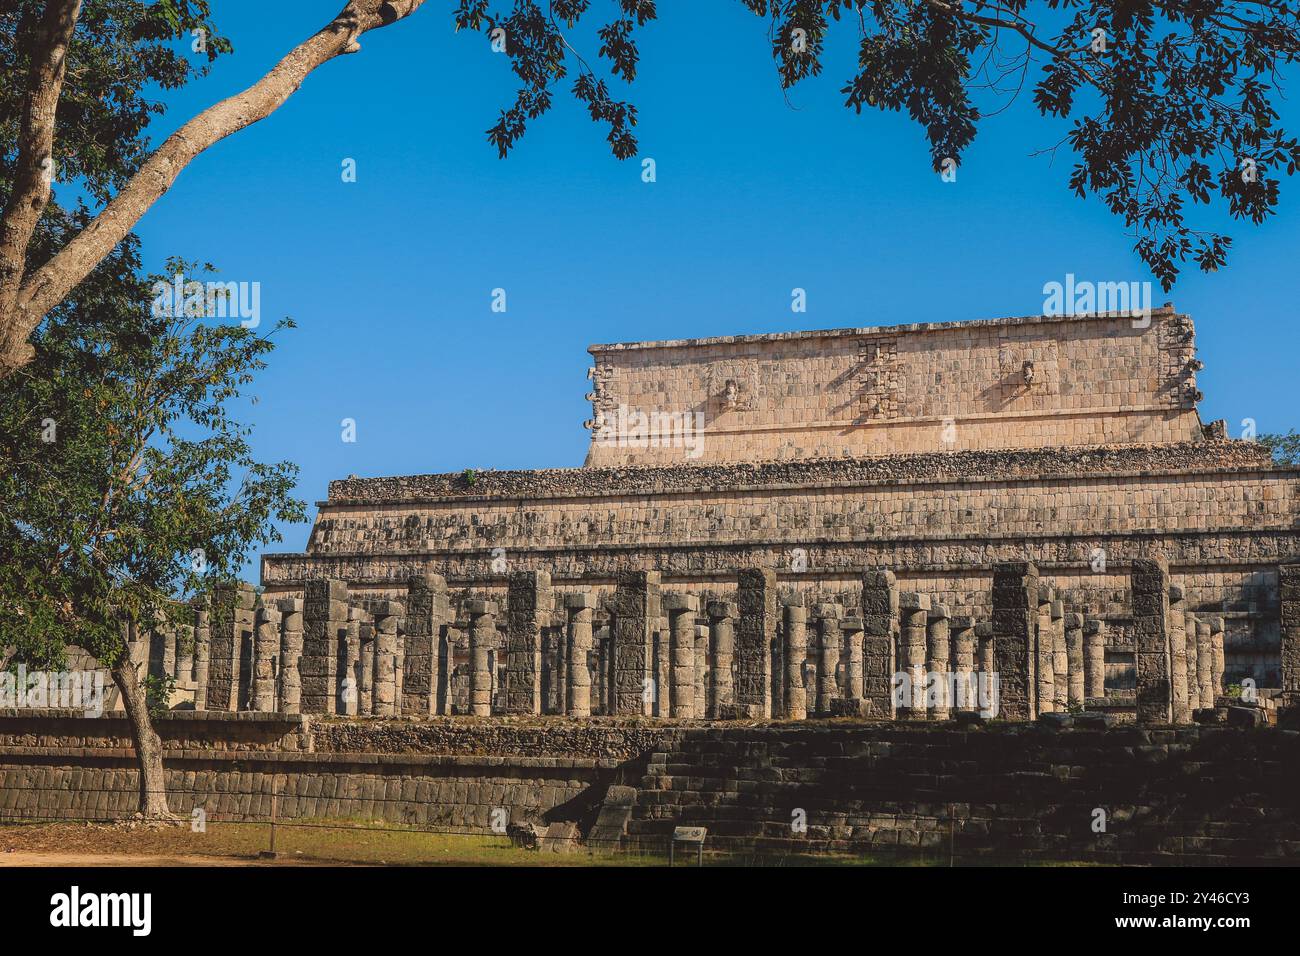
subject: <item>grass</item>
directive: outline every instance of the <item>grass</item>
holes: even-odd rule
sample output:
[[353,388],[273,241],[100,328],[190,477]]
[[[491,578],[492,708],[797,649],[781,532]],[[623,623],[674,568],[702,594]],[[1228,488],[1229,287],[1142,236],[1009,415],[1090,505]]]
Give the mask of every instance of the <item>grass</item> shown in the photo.
[[[507,837],[488,833],[438,833],[391,824],[352,820],[312,820],[279,825],[276,830],[276,859],[270,862],[258,856],[270,846],[270,826],[265,823],[208,822],[206,832],[194,833],[187,823],[173,827],[134,826],[126,823],[19,823],[0,826],[0,866],[16,862],[56,864],[69,857],[103,858],[103,863],[212,864],[440,866],[607,867],[667,866],[668,858],[656,848],[615,851],[578,845],[571,853],[513,847]],[[861,866],[900,865],[894,858],[838,853],[706,851],[705,866]],[[678,855],[677,865],[696,865],[695,851],[687,849]]]

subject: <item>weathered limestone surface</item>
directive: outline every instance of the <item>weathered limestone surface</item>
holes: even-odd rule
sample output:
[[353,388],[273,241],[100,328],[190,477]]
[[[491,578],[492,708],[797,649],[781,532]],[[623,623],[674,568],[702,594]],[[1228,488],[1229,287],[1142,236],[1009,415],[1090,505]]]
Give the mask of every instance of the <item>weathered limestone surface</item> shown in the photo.
[[671,695],[671,716],[675,718],[690,718],[695,716],[695,617],[698,612],[698,600],[692,596],[672,593],[663,596],[664,606],[669,615],[671,632],[670,669]]
[[710,696],[708,717],[715,718],[721,716],[722,710],[734,704],[734,692],[732,676],[735,643],[734,623],[739,611],[736,604],[729,602],[711,602],[708,607],[710,622],[710,641],[712,661]]
[[506,712],[520,714],[540,714],[542,710],[541,687],[542,662],[541,657],[542,629],[549,621],[554,608],[554,597],[549,573],[545,571],[517,571],[510,574],[508,605],[508,632],[506,652]]
[[372,608],[374,623],[374,679],[372,713],[377,716],[395,716],[397,712],[397,696],[398,638],[399,622],[404,612],[403,606],[398,602],[382,602]]
[[619,575],[611,610],[613,617],[611,709],[614,714],[649,714],[654,697],[654,676],[650,669],[653,662],[652,634],[654,621],[660,616],[661,589],[659,572],[650,571],[627,571]]
[[1104,698],[1105,694],[1105,621],[1089,618],[1084,621],[1084,652],[1085,698],[1090,699]]
[[585,717],[591,715],[591,674],[588,663],[592,648],[592,629],[594,598],[587,592],[567,594],[565,602],[568,618],[566,656],[568,668],[568,691],[566,701],[566,714],[575,717]]
[[1300,564],[1287,564],[1279,568],[1280,621],[1281,638],[1280,665],[1283,692],[1293,704],[1300,704]]
[[336,696],[339,677],[337,666],[340,636],[346,631],[348,608],[348,585],[340,580],[320,580],[307,582],[304,604],[304,643],[299,665],[302,685],[302,713],[329,714],[336,712]]
[[842,638],[840,623],[843,610],[838,604],[817,604],[813,610],[817,628],[816,713],[820,716],[831,715],[833,703],[840,695],[836,680],[837,671],[840,661]]
[[977,666],[977,641],[975,621],[970,615],[955,615],[950,620],[950,624],[956,696],[951,705],[958,711],[971,712],[978,709],[978,693],[975,681]]
[[1188,723],[1192,719],[1189,692],[1184,591],[1178,585],[1169,585],[1169,637],[1173,720],[1177,723]]
[[1069,660],[1064,621],[1064,603],[1054,596],[1050,608],[1050,622],[1052,643],[1053,681],[1053,705],[1056,712],[1064,712],[1068,711],[1069,683]]
[[783,654],[786,671],[783,687],[784,693],[784,718],[792,720],[804,720],[807,716],[807,695],[804,679],[804,673],[807,660],[807,608],[801,604],[786,603],[783,608],[783,631],[784,645]]
[[281,614],[280,663],[277,695],[279,710],[286,714],[297,714],[301,712],[301,681],[299,669],[303,646],[303,600],[294,598],[285,598],[277,602],[277,608]]
[[263,606],[256,611],[256,634],[253,661],[253,680],[251,709],[260,712],[270,712],[275,709],[275,664],[280,650],[280,632],[282,620],[280,612],[276,606]]
[[1196,621],[1197,649],[1197,665],[1199,700],[1199,708],[1213,708],[1215,694],[1213,680],[1214,656],[1210,622],[1198,617]]
[[772,665],[771,645],[775,638],[777,619],[776,579],[774,572],[766,568],[748,568],[739,573],[738,601],[739,615],[736,631],[737,657],[735,696],[736,705],[748,716],[766,719],[772,715],[771,697]]
[[[880,725],[658,729],[639,722],[495,722],[489,725],[492,748],[484,753],[484,722],[442,718],[419,722],[308,721],[279,714],[180,712],[158,718],[171,808],[182,816],[199,807],[223,820],[267,821],[275,788],[280,819],[363,818],[409,824],[490,830],[493,809],[505,807],[513,822],[539,822],[557,810],[598,801],[617,765],[648,759],[645,777],[632,781],[627,839],[661,842],[683,820],[754,842],[788,823],[790,807],[808,807],[808,841],[819,846],[945,854],[1000,860],[1012,853],[1031,858],[1088,860],[1101,863],[1291,863],[1300,858],[1300,817],[1294,806],[1294,739],[1281,730],[1183,726],[1164,731],[1159,743],[1137,728],[1075,728],[1071,733],[1043,733],[1040,728],[994,723],[976,732],[958,726]],[[73,710],[51,717],[0,711],[0,789],[8,815],[79,819],[119,819],[135,812],[140,784],[124,717],[86,718]],[[1117,779],[1140,817],[1161,822],[1154,837],[1149,823],[1114,818],[1102,838],[1074,821],[1085,819]],[[837,771],[773,775],[770,767],[807,765],[833,760]],[[1012,846],[1001,834],[1023,824],[1028,811],[1036,822]],[[1205,799],[1206,792],[1238,795],[1227,805]],[[664,793],[680,793],[665,813]]]
[[1038,610],[1035,633],[1035,665],[1037,676],[1037,698],[1038,713],[1051,713],[1056,711],[1054,641],[1051,620],[1051,608],[1055,595],[1054,590],[1047,582],[1039,581]]
[[407,588],[403,677],[401,708],[402,714],[427,715],[437,713],[437,693],[440,677],[440,654],[443,629],[451,620],[446,581],[442,575],[431,572],[410,581]]
[[195,627],[194,631],[195,649],[194,671],[195,687],[194,705],[196,711],[204,711],[208,709],[207,700],[210,669],[210,612],[206,605],[198,604],[195,608]]
[[1081,614],[1072,612],[1064,615],[1063,623],[1066,642],[1068,685],[1067,703],[1070,708],[1082,707],[1086,698],[1085,677],[1084,619]]
[[491,712],[491,690],[490,653],[497,643],[497,634],[495,618],[497,608],[492,602],[469,601],[465,609],[470,618],[469,637],[470,669],[470,714],[474,716],[489,716]]
[[241,583],[236,588],[223,587],[216,591],[210,618],[209,658],[207,701],[209,708],[220,710],[240,710],[243,681],[242,661],[243,647],[253,639],[255,593],[251,585]]
[[1169,723],[1172,719],[1172,689],[1170,677],[1171,663],[1169,628],[1169,585],[1167,564],[1162,557],[1135,559],[1131,572],[1137,682],[1137,718],[1140,723]]
[[844,640],[843,658],[845,662],[845,698],[860,702],[864,697],[864,674],[863,623],[862,618],[855,613],[845,617],[841,623]]
[[901,622],[899,641],[899,668],[908,678],[906,685],[908,692],[900,703],[900,707],[906,709],[902,716],[914,719],[925,719],[925,661],[927,641],[927,617],[931,606],[929,595],[912,592],[904,592],[899,595]]
[[994,566],[993,593],[993,638],[995,669],[999,676],[999,715],[1009,720],[1031,720],[1038,715],[1035,639],[1038,610],[1039,577],[1037,567],[1031,562],[1006,562]]
[[[929,719],[946,720],[950,717],[952,702],[949,697],[949,686],[948,675],[951,670],[950,652],[951,644],[950,612],[947,606],[940,604],[932,604],[927,623],[927,641],[926,664],[928,685],[927,690],[927,703]],[[933,679],[928,675],[936,675]]]
[[[1194,440],[1201,436],[1192,397],[1195,381],[1190,320],[1161,309],[1145,332],[1136,331],[1129,320],[1120,316],[1050,317],[802,332],[591,346],[595,366],[590,466],[684,461],[691,453],[707,461],[929,451],[936,443],[934,422],[961,408],[963,417],[953,443],[956,449],[1098,444],[1105,441]],[[710,408],[721,412],[700,449],[630,445],[616,440],[626,410],[659,411],[655,396],[670,396],[671,408]],[[1109,372],[1102,388],[1070,388],[1073,381],[1095,377],[1102,369]],[[1130,411],[1109,421],[1104,413],[1122,406]],[[1035,368],[1032,379],[1024,380],[1025,360]]]
[[899,592],[895,575],[889,571],[871,571],[861,576],[862,616],[864,627],[864,696],[875,716],[892,717],[895,712],[892,682],[896,668],[895,647],[899,631]]

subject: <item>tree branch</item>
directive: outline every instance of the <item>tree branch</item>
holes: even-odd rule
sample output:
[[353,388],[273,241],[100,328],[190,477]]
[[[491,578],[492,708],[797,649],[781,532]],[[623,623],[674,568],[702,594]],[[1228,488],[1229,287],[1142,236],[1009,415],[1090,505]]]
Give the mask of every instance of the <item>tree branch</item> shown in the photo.
[[25,343],[26,334],[11,343],[12,331],[7,317],[14,315],[24,276],[27,248],[40,218],[49,200],[54,170],[52,157],[56,112],[65,77],[68,50],[80,11],[81,0],[49,0],[31,36],[32,52],[19,135],[13,189],[0,216],[0,317],[4,317],[0,330],[0,370],[6,365],[4,360],[13,350],[20,349],[25,363],[32,351]]
[[329,24],[289,52],[265,76],[244,91],[204,110],[171,135],[99,214],[80,234],[22,284],[15,304],[0,311],[0,379],[30,360],[31,349],[25,342],[47,312],[63,300],[130,231],[149,208],[170,188],[183,168],[199,154],[222,139],[270,115],[290,97],[313,70],[339,55],[359,50],[358,36],[406,17],[423,4],[424,0],[351,0]]

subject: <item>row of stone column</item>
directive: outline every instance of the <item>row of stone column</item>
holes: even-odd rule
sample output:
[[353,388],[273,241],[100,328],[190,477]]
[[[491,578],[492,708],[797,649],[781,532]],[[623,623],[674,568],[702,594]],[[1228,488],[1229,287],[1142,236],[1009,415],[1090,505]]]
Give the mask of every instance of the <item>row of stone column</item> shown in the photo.
[[[495,601],[467,600],[455,615],[443,577],[429,573],[409,583],[405,601],[382,601],[354,607],[344,581],[308,581],[304,597],[257,603],[249,585],[218,590],[210,605],[197,609],[191,635],[171,633],[149,645],[149,667],[193,683],[196,708],[384,716],[445,714],[457,709],[474,714],[607,713],[687,718],[762,718],[849,714],[945,719],[955,711],[979,709],[978,680],[997,680],[998,715],[1017,720],[1067,710],[1105,697],[1106,623],[1071,611],[1030,562],[1007,562],[994,567],[992,620],[980,622],[914,592],[901,592],[894,574],[876,570],[862,575],[860,605],[806,604],[798,594],[779,600],[773,572],[748,568],[737,575],[736,601],[703,601],[696,596],[664,591],[656,571],[620,573],[605,613],[590,592],[556,593],[546,571],[511,574],[503,613]],[[1223,619],[1186,612],[1182,589],[1170,585],[1163,561],[1134,561],[1132,576],[1138,719],[1144,722],[1187,722],[1195,710],[1212,705],[1223,681]],[[1284,685],[1300,688],[1300,570],[1282,567]],[[453,674],[462,688],[464,705],[453,705]],[[468,663],[457,666],[458,647]]]
[[[1105,699],[1105,622],[1065,612],[1053,589],[1039,578],[1037,569],[1031,562],[1008,562],[995,566],[993,596],[995,655],[1000,678],[1004,717],[1029,720],[1041,714],[1059,712]],[[1183,590],[1170,583],[1167,563],[1159,557],[1134,560],[1130,574],[1136,684],[1136,718],[1143,724],[1190,723],[1196,709],[1212,707],[1224,684],[1224,622],[1222,617],[1187,612]]]

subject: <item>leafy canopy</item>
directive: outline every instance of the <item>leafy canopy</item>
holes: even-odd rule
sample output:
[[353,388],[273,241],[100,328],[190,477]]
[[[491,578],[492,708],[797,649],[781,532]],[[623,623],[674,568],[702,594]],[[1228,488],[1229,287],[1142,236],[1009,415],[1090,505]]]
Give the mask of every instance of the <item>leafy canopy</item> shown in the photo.
[[[110,667],[123,651],[122,621],[149,626],[161,616],[180,621],[180,600],[233,578],[256,547],[280,540],[271,521],[305,521],[305,503],[291,496],[298,469],[290,463],[263,464],[253,459],[248,429],[233,417],[231,408],[262,367],[274,343],[250,327],[210,324],[192,315],[155,314],[152,282],[171,278],[142,276],[135,238],[120,245],[38,328],[34,362],[0,383],[0,631],[26,660],[58,661],[66,643],[77,643]],[[194,265],[172,259],[167,271],[196,276]],[[73,217],[53,217],[52,230],[79,228]],[[293,326],[287,319],[272,331]]]
[[[1279,0],[760,0],[739,0],[767,23],[771,49],[783,89],[822,72],[827,37],[834,23],[857,32],[857,66],[842,88],[846,106],[905,112],[924,130],[935,170],[958,164],[984,116],[999,110],[1031,83],[1033,104],[1042,117],[1069,120],[1068,133],[1050,151],[1066,146],[1076,155],[1068,186],[1077,196],[1099,196],[1129,230],[1137,253],[1167,291],[1188,260],[1208,272],[1224,266],[1232,237],[1196,227],[1191,207],[1218,202],[1232,217],[1258,224],[1276,211],[1280,172],[1293,173],[1300,163],[1300,143],[1279,124],[1280,74],[1300,53],[1300,8]],[[486,134],[504,157],[534,121],[551,107],[553,86],[568,78],[573,63],[572,93],[587,106],[593,119],[608,125],[610,146],[618,159],[636,155],[636,108],[617,97],[566,35],[591,10],[592,0],[516,0],[508,6],[487,0],[457,0],[456,26],[504,37],[511,66],[521,85],[516,98]],[[599,28],[597,55],[616,79],[634,80],[639,57],[634,31],[656,17],[654,0],[607,0],[612,19]]]
[[[105,202],[139,167],[152,148],[146,129],[152,119],[164,113],[167,105],[151,93],[176,89],[205,73],[212,60],[234,49],[211,22],[208,0],[165,0],[149,3],[138,0],[84,0],[69,50],[63,91],[56,111],[54,161],[58,181],[79,180],[96,202]],[[13,0],[0,6],[0,74],[7,79],[0,87],[0,185],[7,186],[16,159],[26,77],[30,64],[31,36],[47,3],[43,0]]]

